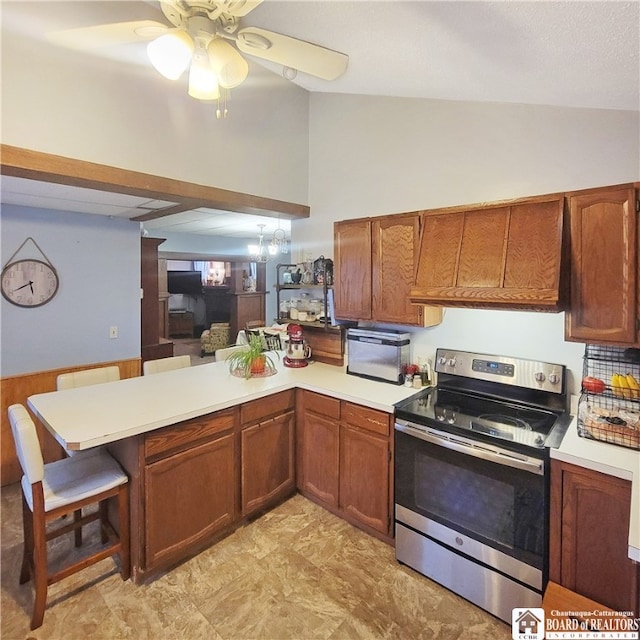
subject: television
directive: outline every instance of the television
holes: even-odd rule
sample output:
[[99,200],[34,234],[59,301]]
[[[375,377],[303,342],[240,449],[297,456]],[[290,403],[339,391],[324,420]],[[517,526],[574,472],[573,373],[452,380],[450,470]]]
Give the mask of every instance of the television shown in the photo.
[[168,293],[173,294],[178,294],[199,295],[203,293],[202,275],[200,271],[170,271],[167,272]]

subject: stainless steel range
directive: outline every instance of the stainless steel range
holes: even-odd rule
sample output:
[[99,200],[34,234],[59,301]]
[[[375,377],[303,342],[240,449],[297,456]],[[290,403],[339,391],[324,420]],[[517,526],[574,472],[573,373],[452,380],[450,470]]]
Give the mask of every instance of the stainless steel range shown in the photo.
[[528,360],[443,349],[436,350],[437,387],[423,391],[396,405],[395,446],[395,522],[397,559],[509,623],[513,607],[539,607],[548,577],[549,449],[559,445],[571,420],[566,408],[565,366]]

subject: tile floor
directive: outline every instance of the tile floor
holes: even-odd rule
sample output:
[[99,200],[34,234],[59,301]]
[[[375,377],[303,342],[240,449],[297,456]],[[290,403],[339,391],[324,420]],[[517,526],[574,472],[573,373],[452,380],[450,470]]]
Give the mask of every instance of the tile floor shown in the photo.
[[[51,587],[43,626],[35,631],[29,631],[32,597],[31,585],[18,585],[22,541],[19,484],[1,488],[2,535],[1,546],[1,616],[0,637],[4,640],[127,640],[250,640],[372,639],[504,640],[511,638],[509,626],[395,561],[393,549],[298,495],[186,562],[144,586],[122,581],[110,558]],[[72,536],[67,536],[56,549],[56,553],[73,553]]]

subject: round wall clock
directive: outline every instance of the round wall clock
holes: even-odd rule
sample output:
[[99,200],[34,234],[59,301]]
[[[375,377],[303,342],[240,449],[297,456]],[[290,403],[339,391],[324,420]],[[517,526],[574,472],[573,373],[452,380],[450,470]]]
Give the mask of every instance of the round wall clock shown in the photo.
[[14,305],[28,308],[41,306],[50,301],[56,295],[59,285],[59,280],[56,270],[51,264],[35,259],[20,259],[8,264],[3,268],[1,278],[1,292],[4,298]]

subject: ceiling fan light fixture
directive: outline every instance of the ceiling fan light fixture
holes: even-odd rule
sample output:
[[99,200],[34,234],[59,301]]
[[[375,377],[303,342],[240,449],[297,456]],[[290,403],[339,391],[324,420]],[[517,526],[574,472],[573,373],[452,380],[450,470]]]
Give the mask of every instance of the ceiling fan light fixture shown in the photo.
[[174,80],[179,78],[189,65],[193,54],[194,46],[193,40],[185,30],[177,29],[169,32],[150,42],[147,46],[147,54],[154,67],[160,74],[169,79]]
[[192,97],[201,100],[218,100],[220,97],[220,91],[216,74],[209,62],[208,56],[204,53],[203,49],[198,49],[194,55],[191,64],[189,76],[189,83],[188,94]]
[[207,48],[208,55],[211,66],[216,74],[221,87],[229,89],[236,87],[242,83],[248,76],[248,64],[245,60],[232,45],[220,38],[213,38]]

